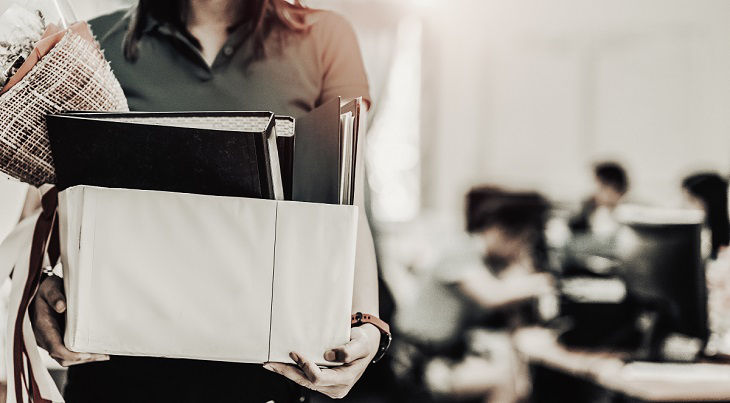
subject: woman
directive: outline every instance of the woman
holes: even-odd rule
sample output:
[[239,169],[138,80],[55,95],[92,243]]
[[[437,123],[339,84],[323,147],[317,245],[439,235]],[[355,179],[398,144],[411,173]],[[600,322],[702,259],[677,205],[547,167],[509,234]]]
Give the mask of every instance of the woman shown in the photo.
[[717,257],[721,249],[727,247],[730,242],[730,220],[728,216],[728,182],[719,175],[712,173],[700,173],[689,176],[682,181],[682,187],[686,193],[691,204],[705,211],[706,215],[706,223],[710,230],[712,243],[711,256],[713,259]]
[[[369,106],[368,85],[355,35],[345,19],[329,12],[312,10],[280,0],[140,0],[136,7],[94,19],[90,24],[127,96],[130,109],[139,111],[202,110],[269,110],[297,117],[338,95],[346,99],[361,96]],[[69,402],[153,402],[305,401],[308,395],[299,385],[335,397],[343,397],[359,378],[378,350],[380,335],[378,328],[368,324],[353,329],[350,343],[325,353],[325,359],[343,362],[342,366],[331,369],[320,369],[311,361],[318,357],[304,357],[292,351],[297,366],[272,363],[257,365],[134,357],[108,357],[103,355],[74,353],[65,348],[62,341],[62,323],[65,304],[61,279],[52,277],[43,281],[34,304],[34,326],[39,344],[63,365],[70,366],[65,394]],[[363,212],[360,216],[353,311],[378,314],[376,266],[372,237]],[[356,203],[362,203],[363,176],[357,182]],[[301,298],[307,298],[307,290],[302,289]]]

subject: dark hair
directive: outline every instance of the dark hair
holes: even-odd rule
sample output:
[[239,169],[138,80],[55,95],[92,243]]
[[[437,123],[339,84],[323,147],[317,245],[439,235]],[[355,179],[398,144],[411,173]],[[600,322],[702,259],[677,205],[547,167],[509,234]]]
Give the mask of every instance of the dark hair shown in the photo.
[[[282,0],[237,0],[241,8],[240,14],[242,18],[230,28],[246,24],[248,39],[253,40],[253,55],[248,62],[264,58],[266,53],[265,42],[274,28],[280,28],[292,32],[303,32],[309,28],[305,20],[306,14],[310,10],[301,4],[300,0],[296,0],[292,3]],[[150,16],[163,23],[169,24],[188,38],[194,44],[200,48],[200,42],[190,34],[187,28],[187,23],[189,16],[190,0],[139,0],[137,6],[131,10],[131,20],[123,44],[124,55],[127,60],[134,61],[138,58],[138,45],[146,26],[147,17]]]
[[728,216],[728,181],[716,173],[699,173],[687,177],[683,180],[682,185],[689,193],[703,202],[706,212],[706,221],[712,233],[712,258],[716,257],[719,247],[730,245],[730,220]]
[[625,169],[618,163],[609,161],[596,164],[594,167],[594,172],[599,181],[604,184],[613,187],[618,192],[622,194],[627,192],[629,186],[628,179]]
[[535,192],[517,192],[507,191],[491,186],[475,187],[467,193],[466,200],[466,216],[467,232],[474,233],[494,227],[498,227],[511,235],[528,235],[532,244],[533,255],[536,266],[541,267],[546,263],[546,254],[547,250],[544,232],[550,205],[544,197]]
[[544,225],[548,208],[548,203],[542,196],[534,192],[512,192],[489,186],[485,186],[472,189],[467,195],[466,201],[467,223],[467,231],[472,232],[481,231],[493,226],[498,226],[510,233],[517,234],[529,229],[542,229]]

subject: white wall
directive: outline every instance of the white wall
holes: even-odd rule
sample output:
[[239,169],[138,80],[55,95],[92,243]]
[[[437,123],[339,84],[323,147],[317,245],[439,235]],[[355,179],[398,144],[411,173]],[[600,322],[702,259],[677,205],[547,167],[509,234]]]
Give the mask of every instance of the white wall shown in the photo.
[[463,192],[473,183],[489,181],[516,187],[535,187],[558,199],[578,199],[591,189],[590,162],[600,158],[617,158],[628,166],[634,187],[633,198],[649,202],[671,204],[679,199],[678,183],[682,175],[695,168],[713,168],[730,174],[730,1],[718,0],[623,0],[601,1],[569,0],[518,0],[506,1],[454,0],[447,2],[429,1],[421,10],[428,28],[424,85],[432,97],[424,101],[424,166],[425,206],[450,213],[461,209]]

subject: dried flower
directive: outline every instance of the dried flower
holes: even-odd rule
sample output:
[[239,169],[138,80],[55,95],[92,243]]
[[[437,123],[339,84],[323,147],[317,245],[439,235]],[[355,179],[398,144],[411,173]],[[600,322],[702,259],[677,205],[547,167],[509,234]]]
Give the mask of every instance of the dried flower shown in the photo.
[[6,84],[32,51],[35,45],[40,39],[46,27],[45,18],[40,10],[36,10],[32,11],[14,3],[7,11],[0,16],[0,88]]

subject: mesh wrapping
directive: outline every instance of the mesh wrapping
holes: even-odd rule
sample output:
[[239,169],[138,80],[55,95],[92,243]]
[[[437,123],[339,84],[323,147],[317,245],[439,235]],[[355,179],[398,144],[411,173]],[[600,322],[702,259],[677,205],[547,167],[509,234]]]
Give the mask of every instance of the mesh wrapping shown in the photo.
[[87,40],[72,32],[68,32],[56,46],[19,82],[0,97],[0,170],[10,176],[35,186],[56,182],[45,120],[46,115],[70,110],[83,111],[128,111],[127,101],[119,83],[114,76],[109,65],[95,43]]

